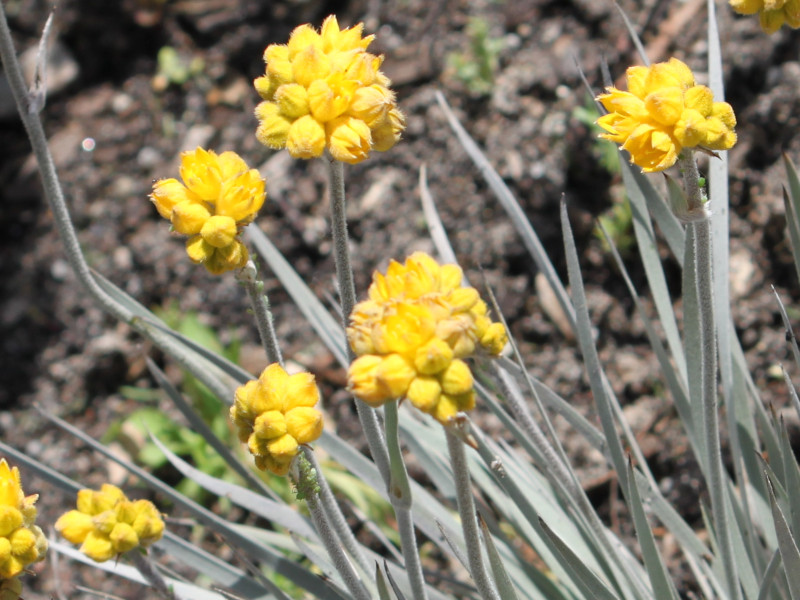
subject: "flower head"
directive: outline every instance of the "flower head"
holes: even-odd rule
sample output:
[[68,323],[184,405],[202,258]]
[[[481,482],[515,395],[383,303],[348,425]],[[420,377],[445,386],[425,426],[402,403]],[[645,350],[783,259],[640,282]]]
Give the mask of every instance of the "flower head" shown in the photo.
[[307,444],[319,438],[323,428],[322,413],[315,407],[319,401],[319,393],[312,374],[305,372],[289,375],[278,363],[270,365],[263,371],[258,380],[251,381],[237,389],[234,404],[230,410],[230,417],[237,430],[239,439],[248,446],[258,468],[268,470],[277,475],[286,475],[301,444]]
[[55,527],[61,535],[71,543],[81,544],[80,551],[97,562],[103,562],[138,547],[146,548],[161,538],[164,530],[164,522],[161,515],[152,502],[145,500],[130,501],[118,487],[104,483],[100,490],[83,489],[78,492],[76,509],[63,514],[56,522]]
[[294,158],[320,157],[326,149],[334,159],[355,164],[365,159],[371,150],[386,151],[397,142],[405,126],[404,116],[397,108],[394,94],[389,88],[389,81],[379,69],[384,58],[365,52],[375,36],[362,37],[363,23],[341,31],[335,16],[328,16],[319,32],[307,24],[299,26],[292,32],[287,45],[270,45],[265,49],[266,74],[253,82],[263,100],[255,110],[259,123],[256,135],[261,143],[272,148],[287,148]]
[[639,66],[630,67],[626,73],[628,88],[627,92],[610,87],[597,98],[609,112],[596,122],[606,133],[600,136],[617,143],[631,154],[631,162],[641,167],[645,173],[664,170],[675,164],[683,148],[701,147],[710,150],[728,150],[736,143],[735,129],[736,121],[732,108],[726,102],[714,102],[711,90],[704,85],[697,85],[689,67],[679,60],[672,57],[668,62],[655,64],[649,67]]
[[25,496],[21,486],[20,472],[17,467],[10,467],[5,459],[0,459],[0,580],[11,580],[21,573],[25,567],[44,558],[48,545],[41,529],[34,524],[37,514],[35,504],[39,494]]
[[769,34],[776,32],[785,24],[792,28],[800,28],[800,0],[729,0],[731,6],[737,13],[745,15],[758,14],[762,29]]
[[415,406],[445,424],[459,411],[469,410],[474,404],[473,379],[469,367],[462,359],[472,356],[479,349],[491,355],[499,354],[506,342],[506,333],[502,324],[492,322],[487,313],[487,307],[474,288],[461,286],[463,271],[456,265],[440,265],[426,253],[418,252],[408,257],[403,265],[392,260],[385,275],[375,272],[369,291],[369,299],[357,304],[351,315],[347,334],[352,349],[357,356],[348,369],[348,387],[353,394],[374,408],[390,400],[406,398]]
[[233,152],[216,153],[198,148],[194,151],[182,153],[180,172],[183,182],[173,178],[156,181],[151,197],[160,215],[170,220],[174,231],[190,237],[186,244],[187,253],[193,262],[203,264],[209,272],[216,274],[243,267],[248,259],[247,250],[238,237],[243,227],[252,222],[265,200],[265,184],[257,170],[248,168],[243,159]]

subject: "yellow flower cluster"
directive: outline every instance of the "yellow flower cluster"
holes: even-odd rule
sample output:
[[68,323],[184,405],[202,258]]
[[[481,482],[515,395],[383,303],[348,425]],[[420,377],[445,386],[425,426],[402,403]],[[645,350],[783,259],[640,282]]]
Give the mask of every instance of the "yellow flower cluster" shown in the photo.
[[216,153],[199,148],[181,155],[180,173],[183,183],[174,178],[158,180],[154,185],[151,197],[160,215],[171,222],[173,231],[190,237],[186,244],[187,253],[193,262],[203,264],[211,274],[218,274],[244,266],[248,259],[247,249],[239,239],[240,230],[253,220],[265,201],[265,184],[257,170],[249,168],[241,157],[233,152]]
[[234,405],[230,408],[230,417],[237,430],[240,441],[246,443],[259,469],[268,470],[277,475],[285,475],[289,470],[292,460],[297,455],[300,444],[307,444],[319,438],[323,428],[322,413],[315,408],[320,398],[313,374],[305,372],[289,375],[278,363],[269,365],[258,378],[236,389]]
[[729,0],[732,7],[738,14],[749,15],[758,13],[761,27],[767,33],[774,33],[785,24],[792,28],[800,28],[800,0]]
[[77,510],[71,510],[60,517],[54,526],[64,538],[75,544],[81,544],[80,551],[95,561],[103,562],[123,553],[139,547],[145,548],[162,538],[165,525],[161,515],[152,502],[145,500],[130,501],[119,488],[110,484],[104,484],[100,490],[82,489],[77,494]]
[[683,148],[701,147],[710,150],[728,150],[736,143],[735,125],[736,120],[731,106],[724,102],[714,102],[711,90],[704,85],[697,85],[689,67],[679,60],[672,58],[668,62],[655,64],[650,67],[634,66],[627,70],[627,92],[610,87],[598,99],[609,112],[596,121],[607,133],[600,136],[619,144],[630,153],[632,163],[642,167],[644,172],[662,171],[675,164]]
[[263,100],[255,110],[259,123],[256,135],[261,144],[277,149],[286,147],[293,158],[311,158],[321,156],[326,148],[334,159],[349,163],[357,163],[365,159],[371,150],[386,151],[398,141],[405,126],[404,117],[397,107],[394,93],[389,89],[390,81],[379,69],[384,58],[365,52],[375,36],[362,37],[363,23],[341,31],[335,16],[328,16],[319,33],[308,24],[297,27],[292,33],[287,45],[270,44],[265,50],[266,74],[253,82]]
[[503,325],[490,320],[487,307],[473,287],[462,287],[462,270],[456,265],[440,265],[426,253],[416,252],[406,259],[405,265],[392,261],[385,276],[376,272],[369,290],[369,299],[357,304],[351,315],[347,334],[351,348],[358,357],[350,366],[348,372],[348,387],[354,395],[375,408],[390,400],[406,398],[416,407],[446,425],[457,412],[471,409],[474,405],[473,377],[468,365],[461,359],[471,356],[480,348],[492,355],[498,355],[508,339]]
[[[11,580],[21,573],[25,567],[44,558],[48,545],[41,529],[34,524],[37,514],[37,510],[34,505],[38,497],[38,493],[26,497],[21,486],[20,474],[17,467],[11,468],[3,458],[0,462],[0,580]],[[18,584],[9,584],[9,589],[15,589]]]

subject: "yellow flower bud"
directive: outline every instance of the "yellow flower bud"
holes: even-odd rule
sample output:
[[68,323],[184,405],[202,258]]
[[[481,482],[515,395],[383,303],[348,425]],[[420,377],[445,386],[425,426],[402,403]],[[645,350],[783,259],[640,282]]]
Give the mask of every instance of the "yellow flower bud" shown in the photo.
[[0,537],[6,537],[23,524],[23,514],[16,506],[0,505]]
[[324,127],[317,121],[309,115],[306,115],[293,122],[289,128],[286,140],[286,146],[291,156],[295,158],[312,158],[321,156],[325,149],[326,137]]
[[376,407],[380,406],[391,398],[386,389],[378,383],[377,376],[377,370],[383,361],[382,357],[374,355],[365,355],[354,360],[350,365],[348,369],[348,390],[354,395],[372,407]]
[[204,204],[185,202],[175,206],[173,209],[171,222],[174,230],[179,233],[186,235],[194,235],[199,233],[208,219],[212,216]]
[[398,354],[391,354],[382,360],[376,371],[376,376],[379,383],[386,391],[389,398],[396,399],[404,397],[409,385],[416,375],[416,371],[408,361]]
[[266,101],[273,101],[275,92],[279,86],[275,86],[275,80],[266,75],[258,77],[254,81],[254,86],[259,95]]
[[79,544],[83,542],[88,534],[93,530],[94,526],[90,515],[78,510],[71,510],[61,516],[56,522],[55,527],[61,536],[73,544]]
[[474,382],[473,377],[468,365],[463,360],[454,359],[441,375],[440,377],[443,393],[450,395],[455,396],[469,392],[473,387]]
[[684,109],[684,93],[682,89],[678,87],[669,87],[659,89],[645,97],[645,105],[651,117],[663,125],[673,125],[680,117]]
[[442,391],[441,386],[437,378],[429,376],[418,376],[413,380],[409,386],[406,396],[413,406],[422,411],[427,413],[431,412],[438,402]]
[[145,500],[137,500],[134,504],[136,516],[132,524],[134,530],[139,538],[139,542],[142,547],[147,547],[160,539],[163,535],[165,527],[164,521],[161,514],[152,502]]
[[255,419],[253,429],[254,433],[260,438],[265,440],[269,440],[280,437],[287,433],[287,423],[283,413],[276,410],[262,413]]
[[214,254],[216,249],[203,239],[202,235],[197,235],[190,238],[186,243],[186,250],[189,257],[194,263],[201,264],[209,260]]
[[433,338],[427,343],[419,348],[414,359],[414,364],[418,372],[424,375],[433,375],[442,371],[449,366],[453,359],[453,351],[445,341],[438,338]]
[[279,109],[276,103],[270,102],[262,102],[256,106],[255,115],[259,121],[259,125],[256,132],[257,139],[264,145],[274,149],[283,148],[286,144],[289,131],[292,124],[290,120],[279,114]]
[[274,100],[278,107],[280,114],[290,120],[299,118],[309,113],[309,90],[298,84],[292,83],[282,85],[277,89],[274,96]]
[[181,165],[179,171],[182,179],[187,188],[196,194],[200,199],[213,202],[219,197],[221,182],[221,170],[215,153],[198,147],[196,150],[182,153],[181,158]]
[[375,122],[371,128],[373,148],[378,151],[386,151],[393,147],[401,138],[401,134],[405,128],[405,117],[401,111],[395,107],[389,110],[384,118]]
[[217,248],[207,260],[203,264],[210,273],[215,274],[220,274],[231,270],[243,268],[248,261],[249,255],[245,246],[237,239],[229,245],[222,248]]
[[480,341],[481,346],[489,353],[493,355],[500,355],[508,340],[508,338],[506,330],[502,323],[496,322],[490,324],[481,338]]
[[286,414],[285,419],[288,433],[300,444],[307,444],[319,438],[322,433],[323,427],[323,422],[322,413],[314,408],[303,406],[299,406],[289,410]]
[[203,225],[199,233],[205,241],[216,248],[222,248],[231,244],[238,232],[236,223],[233,218],[226,216],[219,216],[215,215],[208,218]]
[[271,440],[267,443],[268,453],[274,457],[279,459],[283,458],[284,459],[292,457],[296,455],[298,451],[298,443],[291,435],[286,434],[278,438]]
[[137,535],[132,526],[123,522],[117,522],[109,535],[109,539],[116,554],[120,554],[136,548],[139,544],[139,540]]
[[711,116],[719,118],[726,127],[732,130],[736,125],[736,118],[732,108],[727,102],[717,102],[712,104]]
[[366,158],[371,147],[372,139],[370,129],[363,121],[345,115],[337,118],[327,123],[326,128],[331,156],[336,160],[353,164],[360,162]]
[[304,24],[295,28],[290,35],[287,50],[287,55],[289,60],[294,60],[297,55],[311,47],[317,49],[322,49],[322,41],[320,36],[309,24]]
[[237,225],[245,225],[251,223],[263,205],[266,196],[264,180],[256,169],[251,169],[243,172],[227,180],[223,185],[221,197],[216,206],[216,214],[230,217],[234,219]]
[[200,202],[199,197],[192,192],[176,179],[172,178],[159,180],[154,184],[153,191],[150,197],[162,218],[171,219],[174,207],[185,202],[195,203]]
[[446,394],[442,394],[439,399],[436,405],[430,413],[437,421],[444,425],[448,425],[451,419],[459,412],[458,405],[454,398]]
[[88,534],[80,548],[81,552],[96,562],[104,562],[114,557],[116,553],[112,543],[108,536],[93,531]]
[[0,537],[0,565],[7,562],[11,556],[11,542],[5,537]]
[[393,92],[384,86],[374,84],[369,86],[358,88],[355,92],[349,108],[349,114],[363,121],[370,127],[379,120],[385,118],[389,110],[395,106],[395,97]]
[[711,116],[714,103],[712,91],[707,87],[703,85],[698,85],[688,89],[685,93],[685,105],[687,109],[693,109],[700,113],[704,117]]
[[266,64],[266,74],[273,83],[276,88],[281,85],[292,81],[293,75],[292,66],[289,54],[289,48],[285,45],[274,44],[267,47],[263,57]]
[[693,109],[687,109],[683,113],[680,119],[675,125],[674,134],[676,138],[682,145],[691,147],[703,143],[706,139],[708,129],[708,125],[706,120],[701,113]]
[[[314,45],[310,45],[303,49],[292,59],[292,63],[294,80],[303,87],[308,88],[314,80],[324,79],[330,75],[332,71],[331,59],[320,49]],[[292,41],[290,39],[290,55]]]
[[11,554],[15,556],[20,562],[27,564],[35,561],[38,556],[36,545],[37,542],[35,533],[29,529],[23,528],[19,528],[10,535],[9,539],[11,546]]

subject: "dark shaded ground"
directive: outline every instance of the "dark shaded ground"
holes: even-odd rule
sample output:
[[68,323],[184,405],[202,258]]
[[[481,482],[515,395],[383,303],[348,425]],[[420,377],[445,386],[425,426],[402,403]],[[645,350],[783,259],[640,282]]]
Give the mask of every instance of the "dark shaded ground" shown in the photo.
[[[667,494],[689,512],[699,488],[667,398],[660,396],[659,372],[622,283],[592,231],[593,223],[620,195],[619,180],[599,166],[594,136],[573,114],[586,101],[575,60],[599,90],[599,62],[606,59],[615,78],[636,58],[620,18],[611,3],[593,0],[506,2],[341,2],[262,2],[255,0],[140,1],[64,0],[56,12],[57,55],[73,59],[77,72],[47,103],[45,124],[81,241],[92,266],[149,307],[176,303],[219,329],[223,340],[242,340],[246,366],[255,372],[265,366],[243,296],[231,275],[214,278],[189,262],[147,199],[153,179],[176,175],[179,152],[197,146],[238,151],[251,165],[264,165],[271,155],[255,139],[253,78],[264,72],[261,55],[266,44],[285,41],[294,26],[336,13],[343,26],[366,20],[409,122],[404,141],[392,150],[346,170],[357,289],[365,290],[372,270],[418,249],[431,250],[417,194],[418,169],[427,164],[428,182],[462,265],[476,279],[481,265],[537,376],[592,415],[591,402],[576,348],[547,315],[547,305],[537,294],[534,269],[513,229],[448,128],[433,93],[441,89],[521,203],[559,269],[563,254],[556,207],[564,194],[582,253],[592,315],[600,333],[600,349],[616,391],[622,396]],[[31,408],[35,402],[100,438],[110,422],[136,407],[118,393],[120,385],[151,386],[143,365],[149,346],[94,308],[78,288],[63,255],[20,124],[6,112],[0,132],[0,402],[2,439],[90,486],[120,476],[46,424]],[[783,405],[786,392],[774,372],[787,350],[770,284],[791,304],[799,295],[783,218],[781,150],[800,157],[798,33],[784,31],[768,39],[752,19],[737,18],[719,6],[728,98],[738,114],[740,142],[731,153],[734,316],[765,401]],[[258,223],[320,295],[332,292],[332,262],[323,164],[271,159],[268,199]],[[704,2],[621,1],[657,61],[674,54],[701,71],[706,62]],[[274,280],[266,282],[285,352],[316,372],[326,392],[327,408],[339,427],[347,430],[355,417],[332,360]],[[468,19],[482,19],[502,48],[490,95],[471,94],[448,66],[447,55],[469,49]],[[5,0],[20,51],[35,46],[50,3],[36,0]],[[568,442],[598,503],[615,519],[602,462],[576,440]],[[184,62],[202,61],[201,68],[182,85],[158,79],[158,51],[172,46]],[[96,574],[85,583],[125,597],[137,596]],[[64,499],[42,495],[43,515],[61,512]],[[46,566],[36,588],[50,590],[52,573]],[[672,267],[671,291],[679,291],[678,270]],[[641,285],[639,266],[630,267]]]

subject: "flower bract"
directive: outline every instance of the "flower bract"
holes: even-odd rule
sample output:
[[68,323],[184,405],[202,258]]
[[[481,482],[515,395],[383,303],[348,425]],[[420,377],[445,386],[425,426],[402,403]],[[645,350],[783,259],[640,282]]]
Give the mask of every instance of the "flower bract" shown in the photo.
[[792,28],[800,28],[800,0],[729,0],[731,6],[737,13],[745,15],[758,14],[761,27],[767,33],[773,33],[777,31],[785,24]]
[[630,153],[632,163],[641,167],[644,172],[662,171],[675,164],[683,148],[698,147],[713,151],[729,150],[737,140],[734,130],[736,119],[731,106],[724,102],[714,102],[712,92],[707,86],[697,85],[689,67],[679,60],[672,57],[668,62],[655,64],[649,67],[639,66],[630,67],[626,73],[628,92],[611,87],[597,98],[609,112],[596,122],[606,132],[600,136],[617,143]]
[[[20,473],[17,467],[10,467],[5,459],[0,459],[0,581],[12,580],[30,564],[44,559],[48,544],[41,529],[34,523],[37,515],[37,510],[34,506],[39,494],[25,496],[21,484]],[[17,588],[13,582],[8,584],[8,589]]]
[[313,374],[303,372],[289,375],[278,363],[270,365],[263,371],[258,380],[251,381],[237,389],[233,406],[230,410],[230,417],[237,430],[240,441],[246,444],[259,469],[269,471],[277,475],[286,475],[301,444],[309,444],[320,437],[323,427],[322,413],[316,408],[320,398]]
[[162,537],[165,525],[161,515],[152,502],[145,500],[129,500],[119,488],[110,484],[104,484],[100,490],[83,489],[78,492],[76,509],[63,514],[57,521],[55,527],[62,536],[73,544],[81,544],[80,551],[87,556],[97,562],[103,562],[136,548],[146,548]]
[[327,149],[333,159],[349,163],[357,163],[367,158],[371,150],[386,151],[398,141],[405,126],[405,120],[398,108],[388,79],[379,69],[384,58],[365,51],[375,36],[362,37],[363,23],[342,31],[335,16],[328,16],[319,32],[307,24],[298,27],[292,32],[287,45],[270,44],[265,51],[266,73],[253,82],[262,100],[255,112],[259,122],[256,134],[261,143],[272,148],[287,148],[292,157],[306,159],[320,156]]
[[198,149],[181,154],[180,174],[182,181],[173,178],[159,180],[154,184],[151,198],[160,214],[171,222],[173,231],[183,235],[190,236],[186,243],[186,251],[192,261],[204,265],[209,272],[216,274],[243,267],[248,259],[247,249],[239,238],[240,231],[253,220],[265,201],[265,184],[257,170],[249,168],[241,157],[233,152],[225,152],[219,155],[210,150]]
[[390,400],[406,398],[415,406],[445,424],[460,411],[468,410],[474,406],[473,377],[465,359],[480,351],[493,355],[499,354],[508,339],[503,325],[490,320],[487,307],[474,288],[462,286],[462,270],[456,265],[440,265],[426,253],[418,252],[408,257],[404,264],[392,261],[385,275],[375,272],[368,299],[356,305],[351,315],[347,334],[350,345],[357,357],[348,368],[348,387],[355,396],[375,408]]

